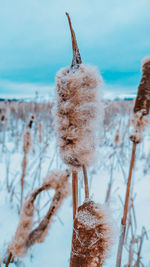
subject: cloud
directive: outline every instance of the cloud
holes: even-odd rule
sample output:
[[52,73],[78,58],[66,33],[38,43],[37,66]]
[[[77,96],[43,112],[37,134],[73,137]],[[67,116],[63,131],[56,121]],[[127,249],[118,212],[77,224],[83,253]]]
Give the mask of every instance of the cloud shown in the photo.
[[[0,30],[1,34],[0,51],[0,67],[1,79],[5,79],[18,82],[54,83],[55,72],[60,68],[71,63],[72,54],[70,33],[67,20],[65,16],[65,11],[68,11],[71,15],[73,26],[75,30],[83,62],[97,65],[99,69],[104,75],[111,72],[111,77],[113,77],[114,72],[117,73],[115,83],[120,82],[120,75],[125,74],[121,82],[126,82],[126,76],[128,72],[134,75],[133,79],[128,80],[130,87],[131,83],[137,84],[135,77],[136,73],[139,72],[141,59],[145,56],[149,55],[150,39],[150,22],[149,18],[150,0],[144,0],[140,1],[134,0],[109,0],[105,1],[99,0],[54,0],[14,0],[12,1],[6,0],[1,2],[0,17]],[[113,79],[109,78],[107,82],[113,81]]]

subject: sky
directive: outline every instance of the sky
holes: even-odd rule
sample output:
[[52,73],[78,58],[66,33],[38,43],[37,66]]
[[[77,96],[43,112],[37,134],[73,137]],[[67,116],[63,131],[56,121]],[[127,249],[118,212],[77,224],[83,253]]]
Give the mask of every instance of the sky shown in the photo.
[[70,65],[72,60],[72,55],[71,38],[68,23],[65,12],[69,12],[76,35],[79,48],[83,63],[87,64],[96,65],[104,80],[104,93],[109,95],[113,92],[120,94],[135,94],[141,77],[141,62],[142,58],[150,55],[150,18],[149,14],[150,8],[150,0],[65,0],[0,0],[0,96],[33,95],[37,90],[41,94],[45,95],[54,90],[55,82],[55,75],[60,68]]

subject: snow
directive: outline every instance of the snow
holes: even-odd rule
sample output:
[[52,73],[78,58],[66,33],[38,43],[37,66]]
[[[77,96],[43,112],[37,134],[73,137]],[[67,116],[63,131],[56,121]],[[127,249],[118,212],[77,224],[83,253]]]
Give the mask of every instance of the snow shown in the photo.
[[[115,266],[121,219],[123,207],[122,205],[125,195],[126,181],[128,174],[132,144],[128,138],[129,136],[127,132],[122,146],[114,148],[113,141],[119,120],[116,116],[115,126],[109,131],[106,131],[102,144],[99,148],[99,154],[94,165],[88,169],[88,173],[90,188],[90,198],[97,203],[103,204],[105,200],[111,171],[113,164],[112,181],[112,186],[110,202],[111,213],[117,229],[117,236],[115,244],[111,251],[110,257],[106,262],[105,267],[110,267]],[[4,151],[2,153],[3,147],[2,143],[3,135],[0,131],[0,152],[1,150],[0,165],[1,174],[0,181],[0,254],[2,258],[6,253],[7,247],[15,233],[19,220],[18,212],[20,200],[20,187],[21,167],[23,156],[22,146],[23,148],[22,136],[19,137],[19,146],[16,142],[16,138],[11,135],[11,129],[7,128]],[[72,219],[72,204],[71,195],[64,200],[56,216],[53,219],[53,223],[50,228],[48,235],[43,243],[34,245],[26,256],[20,260],[27,267],[38,267],[45,266],[60,267],[65,267],[69,266],[69,261],[71,249],[72,231],[73,220]],[[140,236],[143,226],[145,227],[149,238],[150,232],[150,224],[149,226],[150,216],[149,210],[150,204],[150,180],[149,176],[150,164],[150,138],[149,133],[150,127],[148,127],[145,133],[145,137],[142,143],[138,145],[136,155],[136,162],[133,175],[133,181],[132,186],[137,227],[135,227],[136,236]],[[35,178],[36,177],[34,188],[41,184],[43,180],[50,171],[56,168],[62,169],[66,168],[60,159],[56,142],[55,134],[48,135],[48,145],[44,152],[41,152],[45,145],[45,138],[42,144],[38,143],[33,130],[31,132],[34,143],[28,156],[27,173],[25,180],[25,191],[27,195],[30,192]],[[150,241],[145,238],[143,243],[141,260],[145,267],[150,266]],[[42,195],[40,203],[40,219],[45,215],[48,208],[46,202],[51,200],[54,194],[54,189]],[[82,172],[79,175],[79,185],[80,183],[79,197],[80,205],[84,200],[84,193]],[[9,167],[9,185],[11,185],[11,190],[9,193],[6,186],[7,167]],[[125,248],[123,254],[123,264],[127,264],[128,260],[128,252]],[[127,116],[120,115],[119,119],[123,121],[122,125],[127,124]],[[120,127],[120,135],[123,136],[125,130],[124,126]],[[35,219],[36,222],[39,218],[37,212]],[[10,264],[10,267],[17,266],[14,264]],[[39,164],[41,164],[41,169],[39,173]],[[18,121],[21,125],[21,120]],[[2,267],[6,265],[2,264]]]

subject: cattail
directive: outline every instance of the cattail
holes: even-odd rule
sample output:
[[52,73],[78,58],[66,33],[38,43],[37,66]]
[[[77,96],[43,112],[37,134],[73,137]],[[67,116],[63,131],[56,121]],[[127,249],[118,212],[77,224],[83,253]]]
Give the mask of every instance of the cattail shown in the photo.
[[134,131],[130,136],[130,138],[133,143],[132,149],[132,153],[130,163],[129,173],[127,183],[125,200],[124,205],[123,216],[121,222],[121,232],[118,247],[116,266],[117,267],[121,267],[122,254],[125,236],[126,230],[126,224],[128,213],[129,205],[130,193],[131,189],[132,173],[134,168],[136,155],[136,150],[137,144],[139,144],[143,139],[143,132],[146,127],[148,123],[148,119],[144,117],[149,114],[150,106],[150,57],[147,57],[147,58],[143,60],[142,66],[142,70],[143,76],[140,83],[138,90],[138,94],[135,103],[134,110],[134,114],[132,122],[134,130]]
[[130,135],[130,140],[133,140],[131,141],[137,144],[142,142],[143,138],[143,133],[146,128],[148,124],[148,119],[144,116],[142,116],[140,111],[135,113],[134,114],[131,121],[133,129],[133,131]]
[[96,133],[99,122],[98,123],[99,110],[102,105],[99,100],[100,88],[102,83],[102,79],[95,67],[84,65],[82,63],[74,32],[72,28],[70,18],[67,13],[72,36],[73,58],[71,67],[66,67],[62,69],[57,73],[56,77],[56,81],[57,89],[56,87],[57,107],[57,122],[58,142],[60,149],[60,154],[65,163],[73,168],[77,169],[82,167],[83,165],[88,166],[94,161],[94,156],[97,143]]
[[40,123],[38,124],[39,132],[39,143],[42,143],[42,124]]
[[32,145],[31,134],[29,127],[25,132],[23,136],[23,151],[25,155],[26,153],[26,156],[29,152]]
[[74,228],[73,233],[71,258],[70,263],[70,267],[99,266],[104,262],[111,241],[110,228],[108,227],[109,223],[106,222],[104,212],[99,206],[90,201],[86,202],[78,208],[78,171],[82,168],[84,176],[85,192],[85,200],[89,199],[89,194],[88,181],[86,167],[91,165],[94,161],[96,153],[97,144],[97,132],[100,125],[99,117],[102,117],[102,105],[100,101],[100,88],[102,83],[102,79],[95,67],[84,65],[83,66],[74,31],[72,27],[71,21],[68,13],[66,13],[70,28],[72,41],[73,55],[72,66],[61,69],[56,76],[56,88],[57,110],[57,123],[58,143],[62,159],[72,170],[72,187],[73,209]]
[[34,115],[32,115],[28,124],[28,128],[30,128],[31,130],[34,120]]
[[23,136],[23,149],[24,155],[22,163],[22,168],[21,183],[21,207],[22,205],[23,199],[24,183],[26,173],[27,163],[27,155],[29,152],[32,145],[31,135],[30,128],[28,128],[25,132]]
[[133,120],[132,118],[132,123],[134,130],[132,134],[130,135],[130,139],[134,142],[138,144],[138,143],[142,142],[143,138],[143,133],[148,123],[148,119],[144,117],[149,114],[150,106],[150,57],[148,57],[144,59],[142,63],[142,73],[143,75],[140,84],[138,88],[138,94],[135,102]]
[[[71,191],[70,185],[68,182],[69,174],[68,170],[67,172],[61,173],[61,178],[59,173],[58,175],[59,181],[56,183],[56,187],[55,188],[56,192],[53,198],[52,202],[48,211],[46,215],[41,222],[38,227],[31,232],[26,243],[26,247],[28,248],[37,242],[40,243],[44,242],[46,236],[47,236],[50,225],[51,221],[52,223],[52,218],[56,213],[61,205],[63,200],[69,195]],[[53,185],[54,187],[54,182]]]
[[135,113],[140,112],[142,116],[150,114],[149,113],[150,107],[150,57],[146,57],[148,58],[143,59],[142,66],[142,73],[143,75],[138,89],[138,93],[135,104],[134,109],[134,111]]
[[[23,257],[27,252],[28,248],[32,245],[37,242],[42,242],[47,234],[50,224],[53,215],[55,215],[57,211],[65,197],[69,194],[70,190],[69,184],[68,182],[70,174],[68,170],[64,171],[55,171],[51,172],[49,176],[43,182],[42,186],[33,191],[29,197],[25,202],[21,211],[20,220],[15,236],[11,242],[8,247],[10,253],[15,256],[19,257]],[[53,199],[49,209],[46,215],[37,228],[32,231],[34,224],[33,220],[34,214],[34,204],[35,200],[39,194],[43,191],[50,189],[50,188],[54,188],[56,192]]]
[[74,225],[72,245],[72,249],[70,267],[74,267],[78,266],[83,267],[99,267],[103,265],[110,252],[110,249],[113,243],[114,235],[112,224],[110,221],[110,212],[108,211],[106,206],[96,204],[92,201],[86,201],[79,207],[74,221]]
[[120,140],[120,130],[121,122],[120,120],[119,126],[116,131],[114,141],[115,145],[115,149],[119,144]]

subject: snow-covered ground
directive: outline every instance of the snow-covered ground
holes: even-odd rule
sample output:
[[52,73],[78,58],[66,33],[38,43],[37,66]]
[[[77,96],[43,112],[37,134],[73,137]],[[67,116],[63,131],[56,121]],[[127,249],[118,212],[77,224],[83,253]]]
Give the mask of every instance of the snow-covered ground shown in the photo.
[[[130,156],[131,156],[132,144],[129,140],[128,115],[121,113],[117,113],[115,109],[116,116],[112,116],[112,119],[104,125],[105,129],[102,133],[102,142],[98,149],[97,163],[88,169],[88,174],[90,189],[90,196],[96,203],[104,203],[109,182],[112,181],[111,193],[110,195],[109,204],[112,211],[110,216],[112,216],[116,227],[116,237],[115,244],[112,249],[110,258],[106,262],[105,267],[115,267],[121,218],[123,211],[123,204],[125,196],[126,183],[128,175]],[[14,235],[19,221],[18,211],[20,207],[20,183],[23,155],[22,147],[23,143],[22,133],[26,127],[29,116],[29,113],[24,123],[21,118],[15,125],[15,116],[10,115],[4,137],[4,125],[2,125],[0,135],[0,215],[0,252],[1,260],[6,253],[8,244]],[[72,199],[70,195],[64,200],[63,204],[54,218],[45,241],[32,247],[26,256],[20,260],[19,266],[34,267],[48,266],[57,267],[65,267],[69,266],[69,261],[71,248],[72,230]],[[150,266],[150,243],[149,239],[150,233],[149,215],[150,199],[150,137],[149,132],[150,126],[145,133],[145,137],[143,143],[138,145],[136,155],[136,163],[134,169],[132,188],[132,195],[134,209],[131,209],[131,215],[133,231],[136,238],[141,235],[142,227],[145,227],[147,234],[144,238],[141,255],[142,266],[146,267]],[[62,169],[66,168],[60,159],[56,142],[55,133],[50,122],[48,125],[46,120],[40,120],[36,118],[31,131],[32,141],[32,146],[30,152],[27,157],[27,172],[25,178],[25,194],[27,195],[34,188],[41,184],[44,177],[53,169]],[[48,199],[50,203],[55,191],[51,189],[48,195],[43,194],[38,204],[40,214],[36,213],[35,220],[42,218],[48,209],[48,204],[44,205]],[[123,266],[128,263],[129,251],[129,246],[131,238],[131,228],[130,228],[123,255]],[[84,199],[83,178],[82,173],[79,173],[79,202],[82,203]],[[38,137],[39,133],[37,125],[40,121],[42,125],[42,142],[39,144]],[[119,135],[120,140],[116,147],[114,141],[117,128],[121,129]],[[136,260],[139,243],[136,243],[134,247],[135,252],[133,258],[133,264]],[[14,262],[10,266],[17,266]],[[16,124],[17,129],[12,129]],[[6,265],[1,263],[1,267]]]

